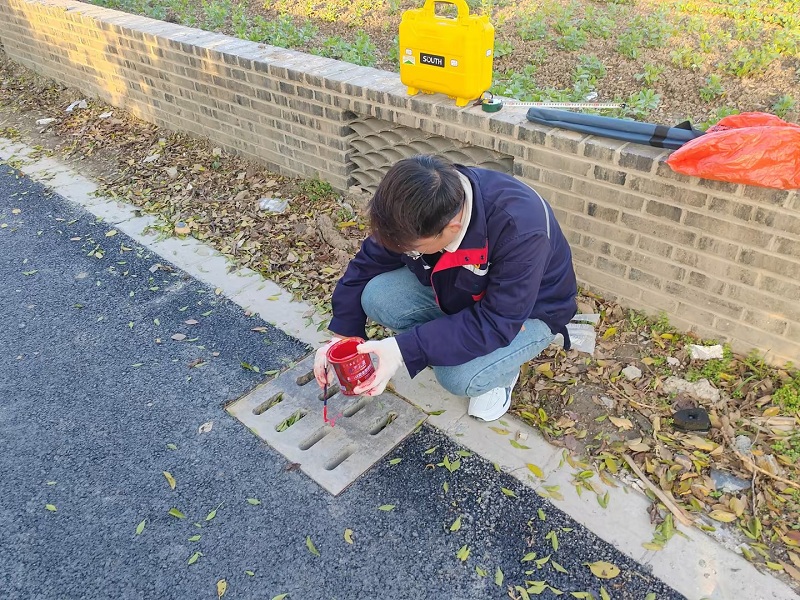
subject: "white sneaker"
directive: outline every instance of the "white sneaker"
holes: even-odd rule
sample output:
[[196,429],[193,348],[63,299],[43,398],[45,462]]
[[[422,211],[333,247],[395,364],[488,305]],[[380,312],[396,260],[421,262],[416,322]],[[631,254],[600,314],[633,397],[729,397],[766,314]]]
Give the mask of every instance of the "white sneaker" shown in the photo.
[[477,397],[470,398],[468,412],[469,415],[487,422],[496,420],[503,416],[509,409],[511,401],[512,391],[519,378],[519,371],[514,380],[510,386],[495,388]]

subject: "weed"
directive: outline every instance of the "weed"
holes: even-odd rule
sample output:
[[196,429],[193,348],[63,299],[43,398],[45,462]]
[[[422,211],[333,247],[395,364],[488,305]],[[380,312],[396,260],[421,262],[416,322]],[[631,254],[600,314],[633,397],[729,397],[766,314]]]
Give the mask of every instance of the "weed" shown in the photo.
[[652,327],[655,332],[659,334],[670,333],[675,332],[675,328],[670,324],[668,316],[666,312],[660,311]]
[[717,75],[710,75],[705,82],[705,86],[699,89],[699,95],[702,100],[709,102],[724,95],[725,94],[725,90],[721,83],[721,78]]
[[782,118],[785,118],[787,114],[795,108],[796,102],[792,96],[787,94],[780,97],[773,103],[771,109],[774,114]]
[[548,32],[548,25],[543,19],[536,15],[532,14],[524,14],[519,20],[517,26],[517,31],[523,41],[543,40],[547,38]]
[[693,69],[697,69],[701,67],[704,61],[703,57],[691,48],[686,46],[684,46],[671,52],[671,60],[674,65],[682,68]]
[[701,379],[705,379],[714,384],[719,384],[724,375],[728,375],[733,362],[733,352],[727,344],[723,346],[723,358],[719,359],[711,359],[704,362],[701,367],[693,367],[689,368],[686,374],[686,380],[693,382]]
[[399,36],[395,35],[392,45],[389,49],[387,58],[392,64],[399,65],[399,57],[400,53],[399,40]]
[[203,28],[213,31],[222,30],[225,26],[228,15],[231,11],[231,5],[230,0],[207,0],[203,2],[203,9],[204,19]]
[[507,40],[503,40],[501,41],[495,42],[494,50],[494,54],[496,58],[500,58],[504,56],[510,55],[514,49],[514,45],[511,41]]
[[712,126],[717,124],[724,117],[740,113],[739,109],[727,106],[723,106],[718,108],[710,115],[709,119],[699,124],[698,128],[705,130]]
[[303,181],[300,185],[300,189],[303,194],[305,194],[310,201],[315,202],[329,198],[335,195],[335,193],[331,185],[327,182],[320,179],[309,179]]
[[573,25],[571,25],[559,31],[561,37],[557,37],[556,44],[558,48],[567,51],[574,51],[579,49],[585,45],[587,41],[587,35],[585,31],[579,29]]
[[757,21],[736,22],[734,34],[734,39],[741,41],[759,41],[762,35],[762,24]]
[[800,460],[800,435],[797,434],[790,437],[776,441],[771,447],[776,453],[787,457],[792,463],[797,464]]
[[631,95],[626,102],[625,111],[626,114],[635,118],[645,118],[660,105],[661,99],[660,95],[648,88],[640,91]]
[[631,21],[631,29],[636,29],[642,34],[644,45],[651,48],[660,47],[665,45],[674,32],[674,28],[671,24],[667,13],[662,9],[660,9],[645,17],[637,16]]
[[617,38],[617,51],[624,56],[631,59],[635,59],[639,57],[644,40],[642,32],[636,29],[627,29]]
[[282,15],[275,20],[269,20],[260,15],[256,15],[247,38],[251,41],[269,44],[286,48],[293,48],[303,46],[313,39],[318,31],[309,21],[298,26],[290,15]]
[[393,15],[397,13],[400,9],[401,8],[402,0],[388,0],[389,13]]
[[616,26],[616,21],[607,15],[601,14],[597,14],[596,10],[594,6],[588,5],[585,10],[585,19],[580,23],[580,28],[593,36],[603,39],[609,39],[611,36]]
[[573,78],[573,82],[585,81],[593,86],[601,79],[606,76],[606,68],[602,61],[597,56],[593,55],[580,55]]
[[635,75],[634,76],[637,81],[643,81],[644,84],[650,86],[657,82],[664,69],[663,67],[649,63],[644,65],[644,71]]
[[774,50],[765,48],[756,48],[750,49],[742,47],[737,47],[731,54],[727,62],[721,63],[717,66],[727,73],[740,77],[748,77],[764,73],[769,66],[778,56]]
[[638,331],[647,327],[649,323],[649,319],[646,313],[639,311],[629,309],[627,318],[625,324],[625,331]]
[[344,61],[363,66],[372,66],[376,63],[377,49],[370,39],[368,34],[361,30],[356,33],[353,43],[349,43],[340,36],[333,36],[328,38],[323,42],[323,46],[316,53],[322,56],[339,59]]
[[800,415],[800,370],[793,374],[792,378],[784,382],[779,389],[772,394],[772,402],[780,406],[785,413],[791,416],[796,415]]

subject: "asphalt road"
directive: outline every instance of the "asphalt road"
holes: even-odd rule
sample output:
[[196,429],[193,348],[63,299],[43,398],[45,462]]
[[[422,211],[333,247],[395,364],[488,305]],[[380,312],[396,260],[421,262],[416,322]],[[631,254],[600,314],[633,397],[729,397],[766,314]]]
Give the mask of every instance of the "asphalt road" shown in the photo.
[[[104,224],[6,166],[0,165],[0,572],[0,599],[174,599],[217,598],[217,581],[226,580],[225,598],[270,599],[284,593],[289,600],[338,599],[508,599],[508,585],[532,589],[530,597],[557,598],[557,592],[588,592],[601,599],[601,585],[612,599],[676,599],[682,597],[512,478],[425,425],[339,497],[330,496],[223,411],[223,405],[247,392],[275,371],[307,355],[311,349],[244,311]],[[622,570],[614,579],[599,580],[584,563],[609,561]],[[438,465],[445,456],[461,465],[452,472]],[[175,490],[171,489],[164,471],[175,477]],[[343,538],[346,528],[352,530],[352,545]],[[243,362],[258,367],[259,373],[242,367]],[[168,514],[175,507],[185,518]]]

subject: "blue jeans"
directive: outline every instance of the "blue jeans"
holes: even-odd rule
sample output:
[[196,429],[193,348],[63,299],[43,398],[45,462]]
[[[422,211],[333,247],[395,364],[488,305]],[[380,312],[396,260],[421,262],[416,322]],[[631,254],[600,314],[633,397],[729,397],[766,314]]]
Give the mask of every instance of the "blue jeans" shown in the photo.
[[[510,385],[519,371],[521,365],[535,357],[554,340],[554,336],[547,325],[539,319],[529,319],[524,323],[524,328],[509,345],[458,366],[431,366],[440,385],[453,394],[459,396],[476,397],[494,388]],[[363,309],[372,320],[395,332],[401,333],[421,324],[445,316],[434,300],[432,288],[422,285],[408,268],[403,268],[379,275],[368,282],[362,294],[361,301]]]

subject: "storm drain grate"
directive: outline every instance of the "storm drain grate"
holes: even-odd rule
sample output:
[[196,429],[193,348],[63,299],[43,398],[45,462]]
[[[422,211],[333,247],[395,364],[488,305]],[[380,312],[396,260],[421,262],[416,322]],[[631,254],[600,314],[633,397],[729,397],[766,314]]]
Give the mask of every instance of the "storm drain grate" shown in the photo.
[[424,416],[420,411],[393,394],[385,393],[373,398],[343,396],[335,386],[328,390],[328,418],[341,414],[336,420],[334,428],[324,423],[322,416],[322,392],[313,377],[313,355],[272,381],[262,385],[227,407],[227,412],[239,420],[255,434],[291,461],[299,464],[302,471],[333,495],[337,495],[362,474],[385,456],[414,430]]

